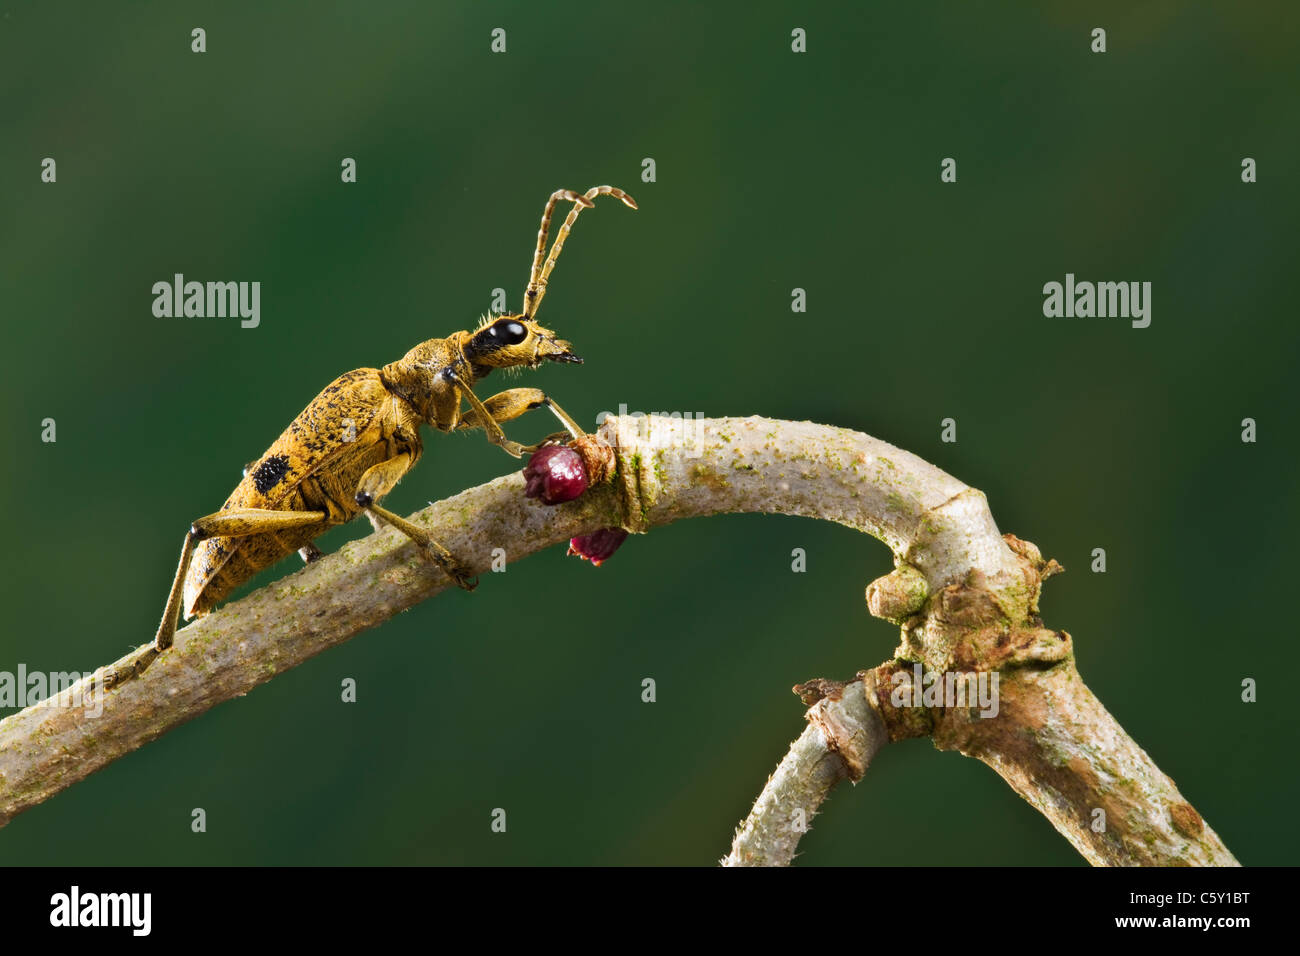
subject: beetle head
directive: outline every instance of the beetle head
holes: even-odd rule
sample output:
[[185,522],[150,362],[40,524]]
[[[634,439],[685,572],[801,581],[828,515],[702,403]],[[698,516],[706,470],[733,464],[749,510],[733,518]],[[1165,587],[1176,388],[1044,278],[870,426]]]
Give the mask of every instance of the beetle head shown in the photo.
[[536,321],[520,314],[484,319],[464,347],[465,355],[475,365],[502,368],[524,366],[535,368],[544,360],[566,363],[581,363],[582,359],[573,353],[571,343],[557,338],[554,332],[539,325]]

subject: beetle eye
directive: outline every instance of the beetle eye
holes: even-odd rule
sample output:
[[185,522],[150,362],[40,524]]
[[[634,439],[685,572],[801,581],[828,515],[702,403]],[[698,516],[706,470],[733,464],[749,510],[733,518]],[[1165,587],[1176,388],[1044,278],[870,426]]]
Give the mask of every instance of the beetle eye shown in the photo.
[[514,345],[523,342],[528,336],[528,331],[524,325],[515,321],[498,322],[494,328],[495,336],[506,345]]

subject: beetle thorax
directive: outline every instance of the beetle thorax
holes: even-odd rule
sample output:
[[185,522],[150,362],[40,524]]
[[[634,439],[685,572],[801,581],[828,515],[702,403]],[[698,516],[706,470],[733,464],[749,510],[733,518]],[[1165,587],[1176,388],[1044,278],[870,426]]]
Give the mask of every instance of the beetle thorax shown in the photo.
[[426,421],[432,416],[436,393],[451,387],[441,376],[445,369],[451,368],[465,384],[472,385],[491,370],[473,365],[465,356],[462,339],[468,333],[461,332],[447,338],[427,340],[414,347],[400,359],[385,366],[379,372],[389,391],[408,401]]

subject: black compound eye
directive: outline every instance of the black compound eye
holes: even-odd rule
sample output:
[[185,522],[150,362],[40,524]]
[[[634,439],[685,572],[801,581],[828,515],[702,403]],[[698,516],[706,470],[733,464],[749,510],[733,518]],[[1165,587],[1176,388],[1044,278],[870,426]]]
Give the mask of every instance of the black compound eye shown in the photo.
[[527,338],[529,333],[526,327],[517,321],[505,321],[496,323],[493,327],[494,336],[507,345],[519,344]]

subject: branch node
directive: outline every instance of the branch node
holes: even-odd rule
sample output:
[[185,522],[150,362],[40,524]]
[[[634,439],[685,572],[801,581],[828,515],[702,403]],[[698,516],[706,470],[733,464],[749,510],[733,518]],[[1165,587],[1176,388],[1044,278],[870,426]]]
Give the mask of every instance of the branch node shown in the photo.
[[813,705],[806,716],[810,724],[818,728],[825,739],[828,751],[838,754],[843,761],[847,776],[855,783],[861,780],[872,758],[889,740],[888,734],[881,718],[868,703],[863,682],[856,681],[846,685],[839,685],[840,697],[825,697]]
[[873,581],[866,589],[866,599],[871,615],[900,625],[923,607],[929,596],[929,586],[925,576],[911,565],[901,563],[894,571]]
[[[649,510],[657,494],[658,481],[640,450],[650,444],[643,440],[621,442],[624,418],[609,418],[602,424],[598,438],[608,447],[615,462],[613,476],[617,484],[619,508],[621,515],[620,528],[633,534],[645,534],[650,527]],[[626,450],[629,443],[632,451]]]
[[793,687],[792,692],[799,696],[805,707],[809,707],[824,699],[836,701],[842,697],[846,682],[817,678]]

